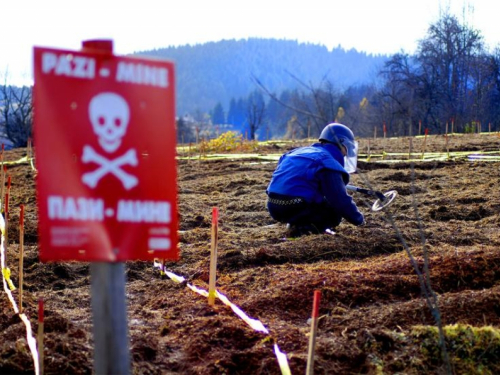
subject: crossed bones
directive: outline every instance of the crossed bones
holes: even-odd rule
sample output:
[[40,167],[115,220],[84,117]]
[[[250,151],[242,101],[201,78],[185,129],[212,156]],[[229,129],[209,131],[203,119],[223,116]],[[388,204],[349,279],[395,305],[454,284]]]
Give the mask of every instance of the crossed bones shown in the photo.
[[83,148],[82,163],[88,163],[92,162],[97,164],[100,166],[96,170],[83,174],[82,179],[83,183],[92,188],[96,187],[101,178],[110,173],[119,179],[126,190],[129,190],[138,184],[138,179],[134,176],[124,171],[121,167],[125,165],[138,166],[138,161],[136,151],[135,149],[130,149],[124,154],[112,160],[110,160],[100,155],[89,145],[85,145]]

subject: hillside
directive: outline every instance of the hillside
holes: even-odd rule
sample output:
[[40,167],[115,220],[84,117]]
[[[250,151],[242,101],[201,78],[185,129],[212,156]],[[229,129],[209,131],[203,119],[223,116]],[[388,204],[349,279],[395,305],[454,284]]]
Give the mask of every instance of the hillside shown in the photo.
[[339,88],[373,82],[379,69],[388,56],[375,56],[353,50],[345,50],[339,47],[329,51],[325,46],[300,43],[288,40],[264,39],[249,39],[247,40],[227,40],[196,45],[188,45],[177,47],[171,47],[139,52],[135,55],[158,57],[172,60],[176,63],[177,97],[178,114],[193,113],[197,110],[208,113],[219,101],[227,112],[231,98],[237,99],[246,96],[258,87],[252,82],[252,76],[256,77],[270,90],[278,93],[285,89],[293,89],[299,85],[294,76],[304,83],[318,84],[324,79],[331,81]]

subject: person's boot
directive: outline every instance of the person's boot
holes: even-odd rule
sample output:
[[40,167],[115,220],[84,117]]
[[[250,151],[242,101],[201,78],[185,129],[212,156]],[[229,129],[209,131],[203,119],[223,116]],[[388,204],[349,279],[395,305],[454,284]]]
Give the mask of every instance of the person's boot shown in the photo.
[[313,225],[311,224],[299,225],[287,224],[286,229],[286,237],[291,238],[301,237],[301,236],[313,234],[318,234],[320,233],[317,228]]

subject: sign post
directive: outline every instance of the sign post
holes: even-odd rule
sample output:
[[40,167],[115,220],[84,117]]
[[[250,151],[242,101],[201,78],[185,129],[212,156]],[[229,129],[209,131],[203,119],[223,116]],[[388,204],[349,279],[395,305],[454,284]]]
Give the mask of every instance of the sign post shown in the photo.
[[123,262],[129,260],[178,259],[177,240],[177,194],[175,152],[175,110],[174,67],[171,62],[143,58],[121,57],[113,55],[113,45],[111,40],[84,41],[82,51],[72,51],[35,47],[34,53],[35,81],[34,92],[35,110],[34,123],[38,176],[37,185],[38,195],[40,258],[43,262],[74,260],[91,262],[91,286],[94,332],[94,364],[96,373],[130,374],[130,362],[125,294],[125,268]]
[[123,263],[108,263],[100,262],[90,264],[93,323],[93,332],[95,344],[94,351],[94,373],[99,374],[130,374],[130,359],[128,343],[128,336],[127,313],[125,299],[125,269]]

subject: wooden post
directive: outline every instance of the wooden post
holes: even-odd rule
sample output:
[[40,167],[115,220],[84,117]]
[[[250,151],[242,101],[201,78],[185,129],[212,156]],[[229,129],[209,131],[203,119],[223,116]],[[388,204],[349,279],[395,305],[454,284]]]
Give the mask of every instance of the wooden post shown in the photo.
[[377,128],[375,125],[374,130],[374,139],[378,138],[377,137]]
[[318,289],[314,291],[313,306],[312,316],[311,323],[311,330],[309,339],[308,358],[307,362],[306,375],[312,375],[314,372],[314,364],[315,346],[316,336],[318,324],[319,306],[321,293]]
[[[7,167],[3,165],[3,156],[2,157],[2,168],[1,173],[0,192],[0,197],[4,198],[5,186],[5,179]],[[1,154],[3,155],[3,153]]]
[[44,375],[44,343],[43,345],[44,339],[44,308],[43,299],[39,299],[38,304],[38,330],[37,339],[38,353],[39,371],[40,375]]
[[447,155],[448,160],[450,158],[449,151],[449,138],[447,133],[445,136],[446,145]]
[[90,264],[91,278],[91,295],[93,318],[94,352],[94,374],[130,374],[130,367],[129,343],[127,321],[125,287],[125,267],[123,262],[113,263],[96,262]]
[[426,144],[428,132],[428,128],[425,128],[425,132],[423,146],[422,152],[421,159],[424,159],[425,155]]
[[410,161],[412,152],[413,146],[413,139],[411,136],[409,139],[409,147],[408,158]]
[[[123,262],[112,263],[98,262],[92,262],[90,266],[91,292],[91,300],[93,316],[94,356],[94,374],[114,374],[121,375],[130,373],[130,360],[125,289],[125,267]],[[113,54],[113,43],[109,40],[90,40],[82,42],[82,50],[98,51]]]
[[27,143],[27,152],[28,160],[31,159],[32,159],[33,155],[32,146],[32,142],[31,137],[29,137]]
[[420,119],[419,124],[418,135],[421,135],[421,131],[422,123]]
[[23,269],[24,247],[24,205],[21,205],[20,208],[19,231],[19,237],[20,235],[19,242],[19,314],[23,313],[23,275],[24,277]]
[[4,246],[6,250],[8,246],[8,240],[9,220],[9,194],[7,193],[5,194],[4,209],[5,231],[4,238]]
[[209,305],[214,305],[215,301],[216,287],[216,280],[217,258],[217,253],[218,231],[218,211],[217,207],[213,207],[212,216],[212,224],[211,247],[210,269],[209,278],[209,292],[208,301]]

